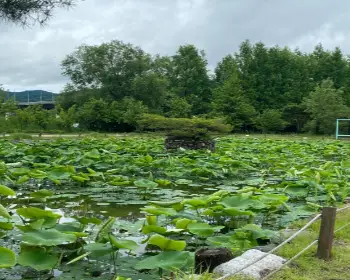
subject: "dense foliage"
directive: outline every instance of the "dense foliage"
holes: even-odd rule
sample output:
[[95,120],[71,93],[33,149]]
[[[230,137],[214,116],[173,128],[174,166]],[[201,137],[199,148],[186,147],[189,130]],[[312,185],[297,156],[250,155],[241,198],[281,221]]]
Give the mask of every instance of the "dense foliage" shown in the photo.
[[[59,101],[64,110],[74,105],[81,106],[92,98],[101,99],[107,102],[120,102],[125,98],[132,98],[142,103],[150,113],[171,117],[184,118],[196,116],[211,118],[216,117],[223,118],[237,131],[254,131],[273,132],[282,131],[297,132],[308,131],[316,133],[333,134],[336,117],[349,117],[350,95],[350,86],[348,77],[350,73],[350,62],[338,47],[331,51],[323,49],[322,45],[317,45],[311,54],[276,46],[268,47],[261,43],[252,44],[248,41],[243,42],[235,54],[226,56],[218,63],[213,74],[209,71],[205,53],[192,45],[181,46],[173,56],[152,56],[138,47],[117,40],[97,46],[81,46],[62,62],[63,74],[69,77],[71,81],[60,96]],[[116,129],[111,123],[110,129]],[[318,112],[322,112],[322,116]]]
[[304,140],[300,141],[284,140],[219,138],[216,153],[205,151],[181,151],[165,154],[161,139],[127,137],[102,139],[87,138],[71,140],[63,139],[47,141],[0,141],[0,264],[0,268],[8,268],[18,264],[12,271],[0,270],[0,277],[7,279],[17,278],[28,267],[45,275],[57,267],[62,272],[61,279],[72,278],[96,279],[112,279],[110,273],[138,279],[158,279],[157,270],[166,275],[171,271],[193,268],[193,251],[205,247],[228,247],[236,254],[253,247],[271,242],[279,242],[278,230],[284,228],[294,221],[314,214],[324,205],[335,205],[347,198],[350,190],[348,180],[350,175],[349,146],[345,142]]
[[74,0],[11,0],[0,0],[0,20],[3,20],[16,23],[23,25],[27,25],[35,23],[44,24],[52,15],[54,9],[60,7],[66,8],[71,6],[77,2]]
[[[67,123],[62,124],[63,115],[69,113],[70,123],[80,123],[79,129],[98,131],[131,131],[139,129],[138,121],[145,113],[171,118],[193,118],[224,119],[236,132],[309,132],[323,134],[334,134],[336,118],[347,118],[350,114],[350,84],[348,78],[350,74],[350,60],[337,48],[331,51],[323,49],[322,45],[317,45],[312,53],[304,53],[276,46],[268,47],[261,43],[252,44],[248,41],[243,42],[235,54],[226,56],[217,64],[214,73],[210,72],[204,52],[191,45],[180,46],[174,56],[152,56],[138,47],[118,41],[114,41],[94,46],[80,46],[62,62],[63,74],[71,79],[57,99],[58,106],[56,111],[43,113],[50,119],[48,128],[30,120],[23,127],[23,114],[29,120],[32,109],[20,113],[1,108],[3,118],[5,111],[11,115],[11,123],[5,126],[13,130],[38,128],[56,130],[73,130]],[[55,121],[56,116],[62,116],[61,120]]]

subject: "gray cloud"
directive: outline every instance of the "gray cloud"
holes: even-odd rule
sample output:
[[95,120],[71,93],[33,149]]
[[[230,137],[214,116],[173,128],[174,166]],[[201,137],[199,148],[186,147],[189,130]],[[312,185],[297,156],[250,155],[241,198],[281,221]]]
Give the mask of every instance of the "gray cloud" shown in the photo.
[[322,42],[326,48],[341,47],[345,52],[350,53],[350,19],[348,15],[350,11],[350,1],[339,0],[335,3],[331,0],[188,0],[86,0],[70,11],[61,10],[56,12],[55,16],[45,28],[37,26],[27,29],[1,23],[0,28],[0,83],[10,90],[41,89],[60,91],[67,81],[61,74],[60,61],[80,44],[98,44],[116,39],[138,45],[150,53],[173,54],[180,44],[192,43],[206,51],[211,69],[224,55],[235,52],[242,40],[262,41],[268,45],[287,45],[294,48],[298,46],[305,51],[310,51],[317,43]]

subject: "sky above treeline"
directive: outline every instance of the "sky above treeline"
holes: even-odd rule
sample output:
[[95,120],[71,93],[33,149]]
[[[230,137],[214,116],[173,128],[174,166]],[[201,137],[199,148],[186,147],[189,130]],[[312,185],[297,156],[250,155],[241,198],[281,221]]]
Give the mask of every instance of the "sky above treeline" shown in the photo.
[[339,46],[346,53],[350,53],[350,0],[186,0],[85,0],[71,10],[56,10],[55,14],[45,27],[37,26],[25,28],[0,21],[0,84],[10,91],[18,91],[30,89],[41,89],[56,92],[60,92],[68,81],[61,73],[60,62],[77,47],[83,44],[96,45],[116,39],[137,45],[151,54],[173,55],[180,45],[193,44],[206,52],[211,70],[223,56],[235,52],[242,41],[248,39],[253,42],[262,41],[268,46],[277,45],[294,48],[298,47],[303,51],[311,51],[317,43],[322,43],[327,50]]

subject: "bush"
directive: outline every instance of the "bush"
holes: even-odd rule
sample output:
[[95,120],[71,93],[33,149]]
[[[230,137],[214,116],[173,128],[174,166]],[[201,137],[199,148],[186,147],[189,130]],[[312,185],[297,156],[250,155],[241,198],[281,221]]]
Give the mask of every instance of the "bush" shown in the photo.
[[162,116],[149,114],[144,114],[142,118],[138,122],[138,126],[141,131],[165,132],[168,137],[180,139],[186,139],[205,140],[210,138],[209,133],[227,133],[231,131],[231,127],[225,124],[219,119],[207,119],[195,118],[191,119],[187,118],[167,118]]
[[184,130],[188,130],[203,129],[209,132],[222,133],[227,133],[231,131],[231,127],[223,123],[223,121],[219,119],[207,119],[195,118],[191,119],[187,118],[168,118],[158,115],[148,114],[144,114],[138,122],[138,128],[142,131],[156,131],[169,132],[175,130],[180,131]]
[[199,140],[210,140],[211,138],[207,130],[205,129],[196,129],[194,130],[173,130],[167,133],[168,138],[171,139],[179,139]]

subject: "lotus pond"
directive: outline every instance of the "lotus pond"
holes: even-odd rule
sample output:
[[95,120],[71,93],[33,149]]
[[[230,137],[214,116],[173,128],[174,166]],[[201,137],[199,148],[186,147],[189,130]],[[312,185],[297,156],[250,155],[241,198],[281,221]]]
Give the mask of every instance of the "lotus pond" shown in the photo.
[[165,152],[162,138],[126,138],[97,139],[92,138],[27,141],[0,140],[0,279],[125,279],[173,279],[178,272],[193,269],[194,253],[198,248],[223,247],[230,248],[235,255],[247,249],[279,240],[278,232],[296,220],[308,217],[317,212],[322,206],[341,203],[348,197],[350,170],[350,147],[347,142],[324,140],[278,140],[225,137],[217,139],[217,152],[180,150],[172,153]]

